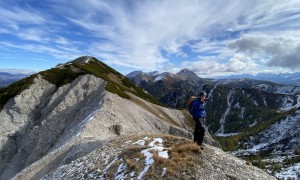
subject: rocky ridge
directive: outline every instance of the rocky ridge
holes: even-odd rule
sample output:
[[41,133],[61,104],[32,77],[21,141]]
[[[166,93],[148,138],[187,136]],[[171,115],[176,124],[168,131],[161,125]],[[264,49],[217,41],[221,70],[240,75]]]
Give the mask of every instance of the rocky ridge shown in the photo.
[[[137,135],[133,136],[122,136],[111,141],[87,155],[59,168],[41,178],[45,180],[60,179],[72,179],[76,178],[89,179],[175,179],[198,179],[202,180],[219,179],[251,179],[270,180],[275,178],[269,175],[244,161],[237,158],[232,155],[225,153],[217,147],[206,145],[204,150],[200,151],[199,147],[194,144],[190,140],[172,136],[160,135]],[[22,176],[17,177],[21,178]]]

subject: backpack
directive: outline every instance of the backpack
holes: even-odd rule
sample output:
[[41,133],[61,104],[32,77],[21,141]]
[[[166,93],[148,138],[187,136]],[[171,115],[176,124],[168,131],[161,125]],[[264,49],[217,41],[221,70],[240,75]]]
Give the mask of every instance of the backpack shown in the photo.
[[187,104],[188,102],[188,109],[190,114],[193,115],[193,112],[192,103],[194,99],[199,98],[195,96],[191,96],[188,101]]

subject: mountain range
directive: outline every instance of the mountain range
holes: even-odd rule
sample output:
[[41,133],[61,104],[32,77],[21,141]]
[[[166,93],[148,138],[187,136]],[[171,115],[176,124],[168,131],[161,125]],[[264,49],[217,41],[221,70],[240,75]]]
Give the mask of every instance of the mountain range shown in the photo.
[[250,74],[233,75],[227,76],[217,76],[213,78],[217,79],[237,79],[246,78],[251,79],[268,81],[277,83],[281,84],[290,85],[300,85],[300,72],[296,72],[294,73],[276,73],[278,74],[272,73],[259,73],[254,75]]
[[12,73],[4,72],[0,72],[0,87],[8,86],[8,85],[12,84],[12,83],[24,78],[28,76],[28,74],[18,73]]
[[[264,168],[268,169],[268,172],[280,176],[279,172],[283,172],[291,165],[285,163],[281,156],[282,154],[286,155],[285,159],[291,159],[295,164],[291,168],[296,169],[293,177],[300,176],[295,172],[300,171],[300,158],[295,151],[300,145],[300,134],[296,127],[300,122],[300,86],[294,85],[285,85],[267,81],[242,78],[238,79],[209,79],[201,78],[191,71],[185,69],[175,74],[167,72],[161,73],[154,72],[146,73],[139,71],[132,72],[127,75],[128,78],[154,96],[167,106],[183,109],[187,109],[187,102],[190,96],[196,95],[201,91],[206,91],[208,95],[208,101],[206,105],[208,130],[221,144],[224,150],[231,151],[237,155],[246,159],[250,159],[255,161],[259,159],[264,161]],[[275,171],[279,165],[282,171]]]
[[[247,162],[221,150],[220,145],[207,132],[205,138],[205,149],[202,150],[189,139],[192,139],[194,122],[185,110],[179,110],[167,108],[147,92],[107,65],[90,56],[84,56],[45,71],[40,72],[0,89],[0,179],[91,179],[139,179],[150,178],[171,179],[175,178],[180,179],[200,178],[205,179],[276,179]],[[183,73],[182,78],[186,80],[191,76],[183,77],[188,73]]]

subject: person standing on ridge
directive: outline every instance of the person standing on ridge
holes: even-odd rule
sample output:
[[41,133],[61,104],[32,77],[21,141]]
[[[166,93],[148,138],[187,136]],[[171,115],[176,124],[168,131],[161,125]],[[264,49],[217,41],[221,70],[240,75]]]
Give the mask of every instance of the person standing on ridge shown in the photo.
[[196,124],[195,126],[194,137],[194,142],[197,143],[203,150],[203,148],[202,144],[205,133],[205,129],[204,126],[206,119],[206,115],[205,108],[204,106],[207,101],[206,97],[206,93],[203,91],[202,90],[199,94],[199,97],[197,97],[191,96],[192,100],[189,100],[189,111],[193,117],[194,120]]

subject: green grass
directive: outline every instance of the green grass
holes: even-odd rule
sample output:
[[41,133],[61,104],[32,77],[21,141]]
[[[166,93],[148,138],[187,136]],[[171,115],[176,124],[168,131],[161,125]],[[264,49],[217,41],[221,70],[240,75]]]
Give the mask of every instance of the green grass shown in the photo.
[[89,63],[81,64],[75,63],[74,66],[78,68],[80,68],[86,72],[88,74],[92,74],[96,76],[106,80],[108,81],[110,80],[108,76],[108,75],[110,72],[111,71],[99,62],[93,62],[93,61]]
[[[164,105],[157,100],[157,99],[150,95],[144,92],[144,90],[133,83],[127,78],[112,68],[101,62],[89,62],[91,63],[81,64],[75,64],[76,67],[80,68],[90,74],[93,74],[99,77],[108,81],[108,83],[106,87],[106,90],[115,94],[117,94],[121,97],[128,99],[130,99],[130,96],[125,92],[130,92],[136,95],[137,96],[142,98],[148,101],[158,105],[163,106]],[[121,79],[121,83],[114,82],[110,77],[113,76],[117,77]]]
[[130,99],[130,97],[127,93],[126,95],[126,91],[123,87],[112,81],[109,81],[105,88],[106,90],[115,94],[117,94],[121,97],[128,99]]
[[59,87],[72,82],[74,80],[79,76],[85,74],[84,72],[74,72],[69,68],[60,69],[58,68],[51,68],[53,69],[48,69],[50,70],[40,72],[40,73],[44,79],[57,86],[58,87]]

